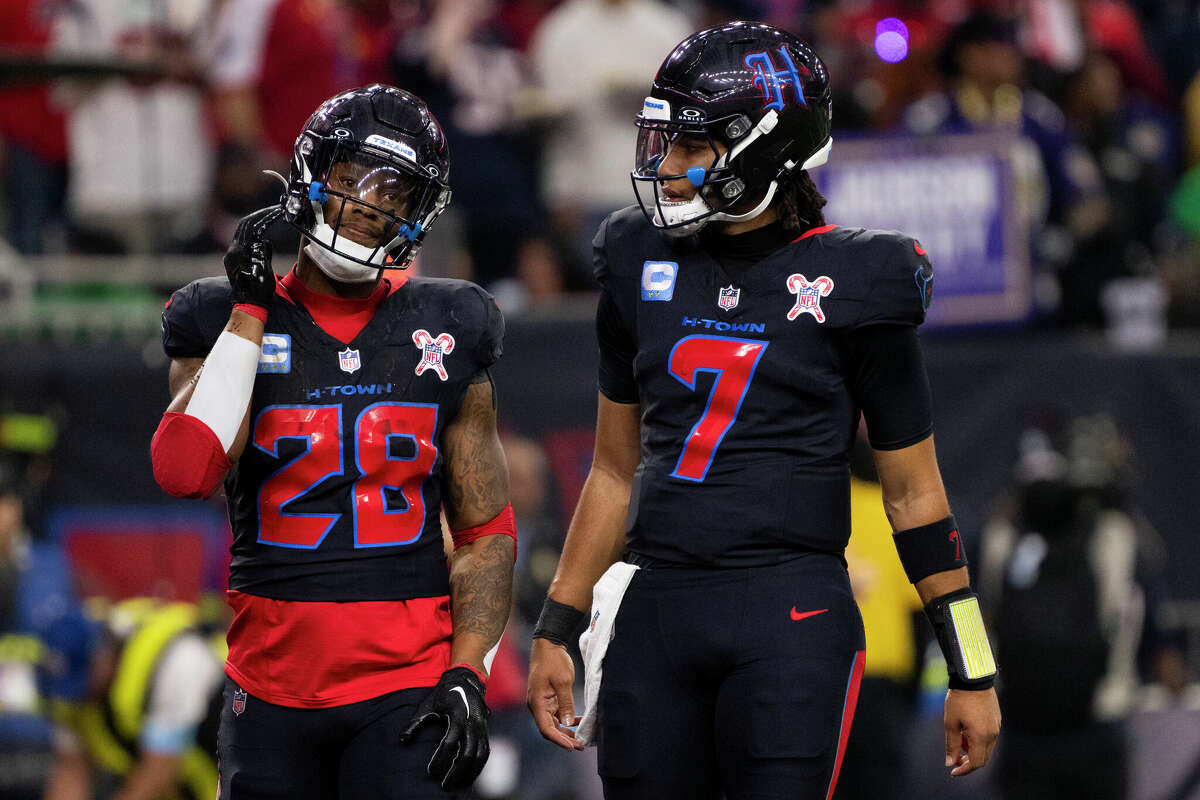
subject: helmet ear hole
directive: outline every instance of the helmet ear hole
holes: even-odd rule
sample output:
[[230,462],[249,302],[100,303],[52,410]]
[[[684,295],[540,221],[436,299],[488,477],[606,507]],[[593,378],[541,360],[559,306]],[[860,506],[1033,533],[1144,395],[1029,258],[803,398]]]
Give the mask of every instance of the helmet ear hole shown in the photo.
[[749,118],[743,114],[739,114],[736,118],[730,121],[726,126],[724,133],[728,141],[732,143],[744,136],[751,130],[752,124]]

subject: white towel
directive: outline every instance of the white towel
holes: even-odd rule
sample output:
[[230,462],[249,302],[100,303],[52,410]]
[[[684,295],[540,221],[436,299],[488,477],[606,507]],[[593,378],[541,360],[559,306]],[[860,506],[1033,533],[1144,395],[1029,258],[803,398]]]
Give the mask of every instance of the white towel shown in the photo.
[[575,733],[576,741],[585,746],[593,745],[597,702],[602,676],[602,665],[608,646],[614,635],[614,621],[629,583],[638,568],[631,564],[618,561],[611,566],[594,585],[590,624],[587,629],[580,637],[580,648],[584,665],[584,711]]

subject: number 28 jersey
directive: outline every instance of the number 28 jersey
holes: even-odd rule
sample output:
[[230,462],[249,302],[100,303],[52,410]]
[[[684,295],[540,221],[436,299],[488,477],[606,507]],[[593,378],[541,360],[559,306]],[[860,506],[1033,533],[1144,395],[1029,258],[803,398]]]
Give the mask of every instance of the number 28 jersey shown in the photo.
[[[843,344],[859,330],[877,324],[912,328],[922,323],[932,290],[932,268],[918,242],[899,233],[827,226],[798,235],[734,278],[727,277],[697,237],[670,238],[652,227],[636,207],[615,213],[602,224],[595,241],[595,271],[603,291],[597,323],[601,352],[600,389],[611,401],[640,404],[642,454],[630,501],[626,546],[636,553],[666,562],[702,566],[756,566],[772,564],[804,552],[842,553],[850,535],[848,455],[859,420],[854,371]],[[902,447],[929,436],[928,420],[922,430],[911,429]]]
[[[440,524],[442,462],[439,445],[443,429],[456,414],[468,383],[500,357],[504,322],[491,297],[473,283],[416,277],[384,283],[385,295],[367,323],[348,344],[332,337],[286,289],[291,276],[282,280],[269,312],[251,403],[249,439],[240,459],[228,473],[225,485],[234,537],[229,588],[261,597],[287,601],[380,601],[446,595],[448,582]],[[175,293],[163,314],[165,351],[173,358],[205,356],[228,320],[232,304],[225,279],[201,279]]]

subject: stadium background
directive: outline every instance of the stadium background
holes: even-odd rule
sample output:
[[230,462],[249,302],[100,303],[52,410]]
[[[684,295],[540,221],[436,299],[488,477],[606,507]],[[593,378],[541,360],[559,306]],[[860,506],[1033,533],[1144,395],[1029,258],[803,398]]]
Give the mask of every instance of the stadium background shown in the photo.
[[[235,218],[270,199],[276,185],[258,170],[285,170],[288,145],[307,113],[331,92],[378,79],[424,95],[450,131],[454,201],[415,268],[477,280],[495,293],[507,315],[506,355],[496,372],[523,544],[510,662],[518,673],[528,631],[590,458],[596,383],[587,240],[600,214],[631,201],[632,115],[662,54],[687,31],[728,18],[766,19],[811,39],[834,75],[835,145],[830,165],[817,172],[831,223],[901,228],[922,238],[938,271],[933,315],[923,334],[933,387],[939,456],[955,514],[971,543],[1013,495],[1023,433],[1044,429],[1061,447],[1074,419],[1103,419],[1116,430],[1112,474],[1161,541],[1165,615],[1175,620],[1190,676],[1200,675],[1200,554],[1195,545],[1200,427],[1200,10],[1185,0],[967,2],[751,0],[667,3],[633,0],[447,0],[438,4],[376,0],[10,0],[0,14],[0,162],[5,172],[0,253],[0,455],[25,504],[27,539],[76,595],[194,597],[223,588],[228,531],[221,502],[179,503],[164,496],[150,477],[148,442],[168,399],[157,317],[169,292],[200,275],[221,275],[220,256]],[[1134,717],[1134,798],[1200,797],[1200,689],[1169,698],[1148,671]],[[519,679],[502,698],[508,762],[524,774],[510,796],[596,796],[585,766],[542,781],[528,777],[564,764],[523,726]],[[916,767],[907,778],[914,795],[993,792],[990,774],[961,787]],[[912,735],[914,764],[936,765],[940,721],[923,705]],[[283,233],[276,244],[276,271],[287,269],[297,241]],[[970,114],[970,82],[996,99],[987,113]],[[1003,75],[1004,54],[992,45],[1019,53],[1021,70]]]

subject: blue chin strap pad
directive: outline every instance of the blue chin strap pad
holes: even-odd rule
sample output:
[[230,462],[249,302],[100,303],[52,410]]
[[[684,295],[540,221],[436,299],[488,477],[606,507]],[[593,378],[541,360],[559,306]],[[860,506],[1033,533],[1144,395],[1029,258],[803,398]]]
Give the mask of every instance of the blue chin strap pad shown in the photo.
[[310,201],[314,201],[324,205],[329,199],[328,195],[324,190],[324,185],[320,182],[315,181],[310,183],[308,196]]
[[706,168],[699,166],[694,166],[687,170],[686,175],[690,182],[697,188],[701,187],[704,183],[706,176]]
[[422,229],[421,223],[417,222],[412,226],[405,224],[401,224],[397,233],[398,236],[402,236],[406,238],[411,242],[416,240],[421,233]]

